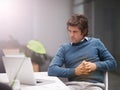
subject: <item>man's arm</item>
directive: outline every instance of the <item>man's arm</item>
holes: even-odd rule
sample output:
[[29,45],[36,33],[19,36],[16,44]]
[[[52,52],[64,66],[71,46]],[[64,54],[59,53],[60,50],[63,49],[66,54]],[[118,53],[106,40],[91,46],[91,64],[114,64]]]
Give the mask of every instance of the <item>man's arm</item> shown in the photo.
[[65,54],[64,48],[65,47],[61,46],[58,51],[57,53],[52,60],[48,68],[48,75],[51,76],[65,77],[69,77],[74,75],[75,73],[74,72],[74,68],[65,68],[63,67],[64,63],[64,54],[65,56],[64,52]]
[[97,43],[98,53],[100,60],[101,61],[95,62],[97,67],[96,68],[97,70],[106,71],[104,72],[108,71],[115,70],[117,66],[116,60],[115,59],[111,54],[100,40],[98,40]]

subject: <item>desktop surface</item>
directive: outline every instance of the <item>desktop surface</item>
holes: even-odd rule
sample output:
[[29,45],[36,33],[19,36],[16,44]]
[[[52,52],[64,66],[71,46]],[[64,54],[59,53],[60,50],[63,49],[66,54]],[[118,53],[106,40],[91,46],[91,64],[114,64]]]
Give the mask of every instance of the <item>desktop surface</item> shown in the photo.
[[[25,85],[21,84],[21,90],[69,90],[69,88],[58,78],[53,76],[49,76],[48,77],[47,72],[35,72],[34,74],[36,79],[41,80],[43,80],[43,82],[41,82],[37,85],[34,86],[30,85]],[[4,72],[3,74],[0,74],[0,80],[2,78],[4,78],[4,80],[2,79],[2,81],[7,82],[8,82],[7,76]]]

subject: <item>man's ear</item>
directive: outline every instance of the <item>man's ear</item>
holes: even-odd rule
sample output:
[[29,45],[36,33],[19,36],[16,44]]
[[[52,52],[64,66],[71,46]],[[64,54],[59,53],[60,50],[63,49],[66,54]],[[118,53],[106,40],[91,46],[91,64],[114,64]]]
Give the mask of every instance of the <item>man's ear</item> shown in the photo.
[[87,36],[88,34],[88,29],[87,28],[83,30],[85,31],[81,33],[83,36]]

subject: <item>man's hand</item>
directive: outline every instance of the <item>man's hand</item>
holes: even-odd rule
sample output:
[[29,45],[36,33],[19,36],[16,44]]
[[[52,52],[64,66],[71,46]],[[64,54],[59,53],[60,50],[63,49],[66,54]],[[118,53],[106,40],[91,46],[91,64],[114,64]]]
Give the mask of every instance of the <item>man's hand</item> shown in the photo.
[[88,62],[84,60],[82,63],[75,68],[75,73],[76,75],[87,74],[95,70],[96,70],[96,64],[91,62]]

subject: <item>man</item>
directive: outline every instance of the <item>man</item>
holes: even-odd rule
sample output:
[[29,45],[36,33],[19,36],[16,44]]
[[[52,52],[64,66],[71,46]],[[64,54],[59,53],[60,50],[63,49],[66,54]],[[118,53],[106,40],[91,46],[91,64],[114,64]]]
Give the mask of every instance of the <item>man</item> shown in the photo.
[[[106,71],[110,71],[115,69],[117,67],[116,62],[114,58],[107,49],[104,45],[99,39],[91,37],[87,37],[88,33],[88,22],[87,18],[83,15],[74,15],[68,20],[67,25],[68,33],[70,37],[71,42],[70,43],[66,43],[62,45],[61,46],[53,59],[50,64],[48,70],[48,75],[53,76],[64,77],[68,78],[69,82],[67,84],[70,88],[72,90],[104,90],[105,85],[104,84],[104,74]],[[61,66],[65,65],[65,68]]]

